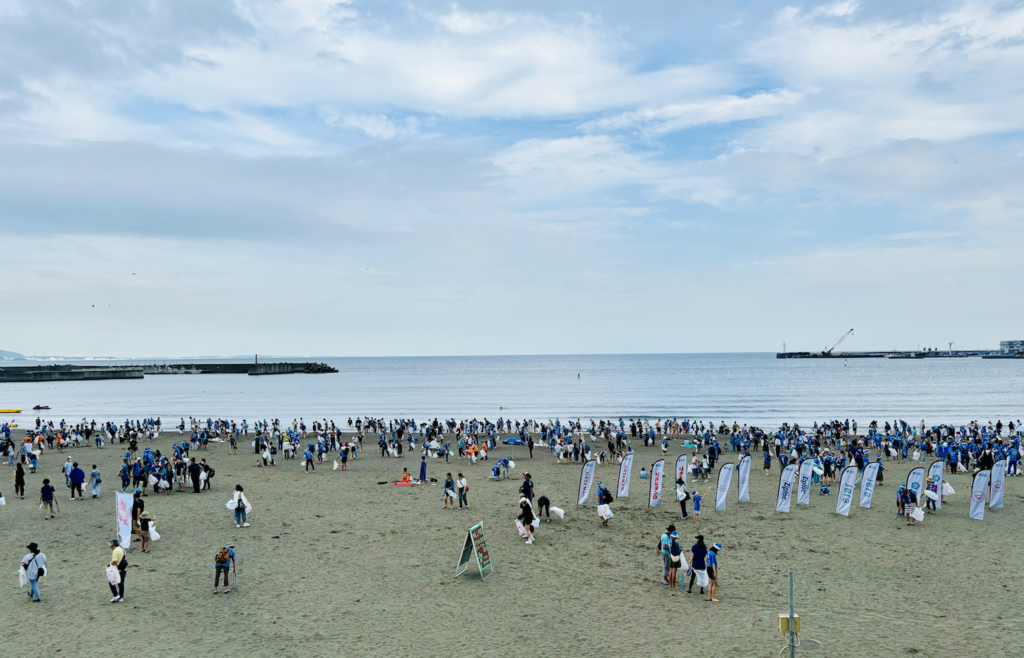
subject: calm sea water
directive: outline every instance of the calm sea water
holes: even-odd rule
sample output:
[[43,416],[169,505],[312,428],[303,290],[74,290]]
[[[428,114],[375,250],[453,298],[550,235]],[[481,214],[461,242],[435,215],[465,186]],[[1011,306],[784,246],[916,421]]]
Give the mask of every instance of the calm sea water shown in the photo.
[[91,418],[118,420],[156,416],[175,421],[182,416],[246,419],[328,418],[338,420],[367,415],[388,418],[530,418],[539,420],[588,418],[674,417],[775,426],[785,421],[805,424],[828,419],[856,419],[862,426],[872,419],[962,423],[1024,418],[1024,361],[983,360],[975,358],[914,360],[863,359],[843,360],[777,360],[773,354],[714,354],[349,358],[320,359],[339,369],[339,374],[262,376],[232,375],[148,375],[145,380],[0,384],[0,408],[21,407],[20,422],[35,418],[34,405],[49,405],[48,420]]

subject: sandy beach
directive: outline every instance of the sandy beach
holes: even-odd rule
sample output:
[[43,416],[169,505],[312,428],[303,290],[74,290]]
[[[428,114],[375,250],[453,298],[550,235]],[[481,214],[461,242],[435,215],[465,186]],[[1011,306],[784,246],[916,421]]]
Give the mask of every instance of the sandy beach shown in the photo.
[[[470,484],[468,511],[442,510],[440,484],[408,487],[376,484],[399,479],[403,466],[417,474],[420,455],[380,459],[370,442],[345,473],[325,462],[307,476],[297,460],[258,470],[246,440],[235,456],[221,443],[191,454],[209,460],[217,471],[212,492],[148,496],[145,501],[162,536],[149,554],[130,553],[125,604],[111,606],[104,571],[115,520],[116,470],[124,450],[80,448],[66,452],[84,468],[97,463],[104,477],[101,499],[70,502],[60,469],[65,457],[47,450],[37,473],[28,476],[26,500],[13,500],[12,467],[0,466],[0,488],[8,502],[0,511],[0,541],[9,574],[1,607],[7,627],[7,656],[87,656],[100,652],[163,657],[207,654],[267,656],[400,655],[638,655],[654,652],[717,656],[777,656],[785,641],[777,627],[777,614],[787,611],[787,570],[794,568],[803,642],[821,645],[797,653],[815,656],[948,656],[1012,654],[1019,645],[1018,615],[1009,609],[1020,600],[1011,575],[1023,552],[1016,541],[1023,515],[1014,478],[1008,478],[1005,509],[987,511],[984,522],[968,520],[970,474],[946,476],[956,491],[938,514],[911,528],[895,518],[895,489],[917,462],[889,463],[872,509],[853,508],[850,518],[835,515],[836,497],[812,494],[810,508],[797,507],[788,515],[774,513],[779,469],[766,478],[754,456],[750,503],[736,503],[735,480],[726,511],[714,511],[713,495],[704,500],[700,524],[676,521],[678,507],[671,497],[659,508],[647,508],[648,483],[638,473],[661,457],[659,448],[637,448],[630,499],[616,499],[610,528],[598,524],[595,494],[586,508],[574,506],[581,465],[557,465],[549,450],[516,448],[511,480],[488,481],[488,464],[428,459],[428,476],[443,481],[446,472],[464,472]],[[697,533],[722,544],[719,604],[659,585],[661,561],[654,547],[667,524],[675,522],[686,550]],[[518,486],[529,470],[537,491],[567,511],[564,522],[542,523],[534,545],[524,545],[514,527]],[[483,583],[475,572],[452,578],[467,529],[482,521],[496,573]],[[34,606],[17,586],[17,563],[32,540],[48,555],[49,575],[40,581],[43,603]],[[214,554],[227,540],[236,543],[238,573],[231,595],[212,595]],[[236,529],[226,505],[235,484],[242,484],[254,509],[251,528]],[[61,510],[56,520],[45,521],[36,501],[43,476],[54,481]],[[598,466],[596,476],[614,491],[619,465]],[[152,446],[165,452],[178,434],[164,432]],[[668,454],[669,469],[683,449],[676,443]],[[689,486],[713,494],[713,482]],[[501,445],[493,456],[511,455],[511,448]]]

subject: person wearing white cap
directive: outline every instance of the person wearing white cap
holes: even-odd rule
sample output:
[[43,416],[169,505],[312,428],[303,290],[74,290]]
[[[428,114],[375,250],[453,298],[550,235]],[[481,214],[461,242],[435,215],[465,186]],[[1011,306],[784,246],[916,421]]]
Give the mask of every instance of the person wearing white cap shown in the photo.
[[720,602],[715,596],[717,592],[717,578],[719,574],[718,552],[722,550],[722,544],[716,542],[710,549],[706,558],[706,566],[709,582],[708,597],[706,600],[710,602]]

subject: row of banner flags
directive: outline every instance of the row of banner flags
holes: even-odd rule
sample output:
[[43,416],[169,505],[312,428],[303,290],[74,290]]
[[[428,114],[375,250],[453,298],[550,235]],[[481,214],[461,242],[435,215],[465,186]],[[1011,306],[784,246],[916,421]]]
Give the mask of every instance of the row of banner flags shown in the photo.
[[[837,514],[849,516],[856,492],[856,485],[860,484],[859,508],[870,509],[881,466],[880,462],[869,462],[861,474],[856,466],[847,466],[840,475],[836,509]],[[1001,509],[1003,504],[1006,468],[1006,460],[999,460],[992,469],[978,472],[973,479],[970,506],[970,518],[982,520],[984,516],[986,493],[990,490],[988,497],[988,509]],[[809,506],[814,473],[814,463],[809,459],[801,464],[789,464],[783,470],[780,478],[776,504],[776,512],[789,514],[795,487],[797,505]],[[738,473],[738,501],[750,502],[749,483],[751,456],[746,455],[736,464],[730,462],[722,464],[719,470],[715,504],[715,510],[725,510],[734,471]],[[936,459],[927,469],[920,467],[912,469],[907,478],[906,487],[914,493],[919,503],[923,503],[927,481],[936,476],[941,483],[945,462]],[[650,474],[649,507],[660,506],[662,501],[665,459],[654,462]],[[587,502],[594,480],[596,461],[591,460],[584,463],[581,473],[578,500],[578,506]],[[619,470],[617,498],[628,498],[634,454],[624,456]],[[687,455],[682,455],[676,461],[673,485],[680,479],[686,488],[687,473]],[[937,509],[941,509],[941,486],[935,504]]]

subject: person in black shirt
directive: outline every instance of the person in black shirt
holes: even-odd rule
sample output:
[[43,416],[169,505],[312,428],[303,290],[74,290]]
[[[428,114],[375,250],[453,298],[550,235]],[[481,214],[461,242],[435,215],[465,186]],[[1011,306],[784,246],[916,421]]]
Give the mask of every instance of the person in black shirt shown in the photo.
[[188,468],[188,474],[193,486],[193,493],[200,493],[200,475],[203,469],[198,463],[197,465],[195,458],[191,458]]
[[534,495],[532,482],[530,473],[524,473],[524,481],[520,488],[519,493],[532,502]]

